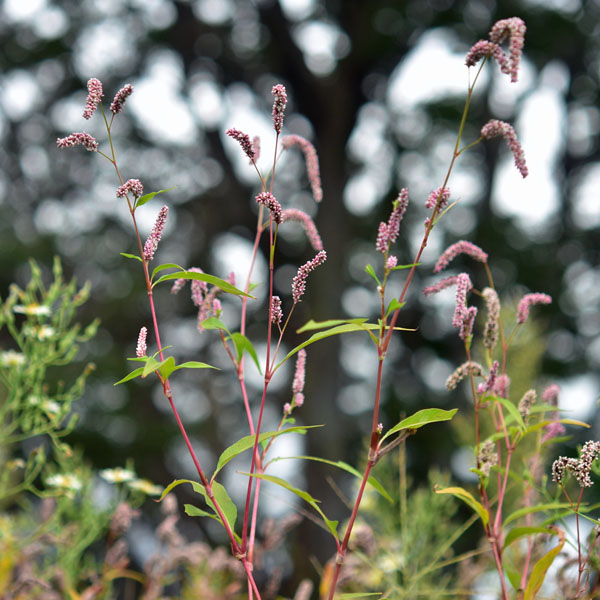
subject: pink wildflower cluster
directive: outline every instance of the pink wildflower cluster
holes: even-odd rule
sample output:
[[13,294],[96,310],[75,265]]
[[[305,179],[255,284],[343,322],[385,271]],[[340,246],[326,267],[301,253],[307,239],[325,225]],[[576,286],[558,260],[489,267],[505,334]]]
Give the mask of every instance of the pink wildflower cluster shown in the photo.
[[229,128],[225,133],[230,137],[236,140],[241,145],[242,149],[251,162],[255,162],[256,158],[253,145],[248,135],[234,128]]
[[484,346],[491,350],[495,347],[498,339],[498,321],[500,314],[500,303],[497,292],[493,288],[487,287],[483,290],[482,295],[485,300],[488,317],[484,328],[483,339]]
[[[480,40],[472,47],[467,55],[465,62],[468,67],[475,66],[484,56],[489,56],[496,60],[500,67],[502,73],[510,75],[512,83],[518,81],[518,72],[523,48],[526,29],[525,23],[519,17],[513,17],[507,19],[501,20],[494,24],[489,34],[489,41],[485,40]],[[509,56],[507,57],[500,46],[508,36],[509,42]]]
[[439,292],[447,288],[457,284],[458,276],[450,276],[434,284],[423,289],[424,295],[429,296]]
[[510,377],[506,374],[499,374],[494,383],[493,389],[493,393],[499,397],[508,398],[510,385],[511,383]]
[[[542,439],[542,443],[564,434],[566,430],[563,424],[559,420],[559,415],[558,411],[552,412],[552,422],[545,426],[545,433]],[[543,403],[558,407],[558,399],[560,388],[557,384],[552,384],[546,388],[542,394],[542,399]]]
[[282,222],[291,221],[296,221],[300,223],[304,229],[309,240],[313,248],[317,251],[323,250],[323,243],[313,220],[308,214],[301,210],[292,208],[284,210],[282,214]]
[[442,190],[441,186],[432,191],[426,202],[426,208],[431,209],[435,207],[439,200],[440,204],[439,207],[442,211],[448,204],[450,197],[450,191],[447,187]]
[[274,101],[272,111],[273,122],[275,131],[279,134],[281,131],[283,123],[285,109],[287,102],[287,96],[285,87],[280,83],[272,88],[272,94],[274,97]]
[[140,358],[146,356],[147,350],[147,327],[142,327],[139,333],[138,340],[136,348],[136,356]]
[[310,261],[309,261],[299,268],[297,274],[294,278],[292,284],[292,295],[294,304],[299,302],[306,289],[306,281],[308,274],[324,263],[327,257],[326,252],[322,250]]
[[161,238],[169,210],[167,206],[163,206],[160,211],[152,230],[144,246],[143,256],[146,261],[150,262],[153,258]]
[[456,304],[454,316],[452,324],[455,327],[460,329],[462,339],[466,339],[466,335],[470,332],[477,311],[475,307],[471,307],[467,308],[467,294],[473,288],[469,275],[465,273],[462,273],[457,276],[456,300]]
[[482,375],[483,371],[482,365],[474,361],[467,361],[458,367],[447,379],[445,385],[447,390],[451,391],[455,389],[461,380],[470,375],[476,377]]
[[491,139],[497,137],[503,137],[507,143],[513,155],[515,165],[524,179],[528,174],[528,169],[526,165],[523,149],[518,141],[513,127],[509,124],[503,121],[492,119],[481,128],[481,137],[485,139]]
[[89,151],[98,151],[98,144],[94,137],[85,132],[75,132],[64,138],[57,138],[57,147],[62,148],[73,147],[78,145],[82,145]]
[[517,324],[523,324],[527,320],[531,306],[537,304],[550,304],[552,300],[551,296],[543,293],[532,293],[530,294],[526,294],[520,301],[517,310]]
[[130,191],[136,199],[143,195],[143,186],[139,179],[129,179],[128,181],[117,189],[116,196],[121,198],[126,197]]
[[280,204],[276,199],[274,195],[268,192],[262,192],[255,197],[257,203],[265,206],[269,209],[274,222],[278,224],[282,223],[283,219],[282,214],[282,209]]
[[310,142],[301,136],[297,135],[288,135],[281,138],[282,145],[285,150],[295,145],[299,147],[303,154],[305,159],[308,179],[310,184],[313,196],[316,202],[320,202],[323,197],[323,193],[321,185],[320,172],[318,158],[315,148]]
[[486,263],[488,256],[481,248],[470,242],[462,240],[453,244],[446,249],[439,258],[434,268],[434,273],[438,273],[445,269],[454,258],[461,254],[466,254],[479,262]]
[[252,158],[250,162],[254,162],[258,161],[260,154],[260,140],[259,136],[254,136],[252,140],[252,144],[253,160]]
[[492,390],[493,390],[498,376],[499,364],[498,360],[494,360],[490,368],[488,375],[484,383],[479,384],[477,388],[477,394],[482,395]]
[[281,306],[281,298],[275,295],[271,297],[270,315],[270,319],[273,324],[280,325],[283,318],[283,314]]
[[92,78],[87,82],[88,92],[85,108],[82,116],[87,120],[91,118],[101,100],[103,93],[102,83],[97,78]]
[[110,106],[110,109],[113,114],[119,114],[122,110],[126,100],[133,92],[133,87],[131,84],[127,84],[118,91],[113,100]]
[[305,382],[306,351],[303,349],[298,352],[294,379],[292,387],[292,391],[294,395],[293,400],[296,406],[301,406],[304,402],[304,397],[303,393]]
[[600,453],[600,442],[594,441],[588,441],[583,446],[580,459],[569,458],[562,456],[555,460],[552,467],[553,480],[561,485],[566,471],[572,472],[581,487],[591,487],[593,483],[590,477],[590,473],[593,461],[597,458]]
[[379,226],[376,242],[376,250],[386,255],[391,245],[396,241],[398,236],[401,222],[408,206],[408,190],[403,188],[393,203],[393,208],[387,223],[381,222]]
[[489,38],[493,43],[500,44],[508,37],[509,39],[509,59],[508,64],[502,72],[510,74],[512,82],[516,82],[518,78],[518,70],[524,44],[524,38],[526,30],[526,26],[522,19],[515,17],[501,20],[494,24],[489,34]]

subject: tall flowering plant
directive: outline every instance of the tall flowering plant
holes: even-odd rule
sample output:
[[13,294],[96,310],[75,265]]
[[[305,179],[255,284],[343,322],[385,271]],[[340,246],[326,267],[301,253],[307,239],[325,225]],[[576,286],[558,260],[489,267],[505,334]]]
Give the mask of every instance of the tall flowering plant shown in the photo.
[[[184,269],[169,263],[149,269],[158,249],[168,214],[168,206],[161,207],[149,238],[143,243],[137,224],[137,211],[167,189],[145,194],[141,182],[135,178],[125,179],[118,166],[112,135],[112,124],[134,89],[128,84],[116,94],[107,114],[102,106],[103,86],[96,78],[89,81],[84,116],[88,120],[99,108],[106,127],[108,150],[102,151],[97,140],[85,132],[74,133],[56,142],[62,148],[80,145],[110,161],[120,183],[115,195],[125,201],[131,216],[138,253],[123,255],[140,263],[149,298],[150,323],[141,327],[133,362],[142,363],[118,383],[141,377],[156,376],[193,460],[199,480],[177,480],[166,487],[161,498],[181,483],[188,483],[202,500],[201,506],[185,505],[188,515],[213,517],[225,528],[233,556],[241,562],[248,582],[248,598],[261,598],[254,572],[257,524],[262,481],[286,488],[312,507],[335,542],[335,563],[323,574],[322,596],[334,599],[365,490],[368,485],[386,497],[387,493],[371,472],[384,455],[399,447],[402,451],[407,438],[426,424],[451,420],[457,411],[426,408],[387,428],[380,420],[384,370],[391,337],[404,328],[398,325],[403,306],[433,228],[453,206],[449,184],[456,159],[478,143],[503,136],[523,177],[528,175],[524,154],[511,124],[493,119],[481,127],[479,139],[462,143],[473,91],[485,63],[492,59],[513,82],[517,80],[525,31],[524,21],[516,17],[496,22],[487,39],[476,43],[466,57],[466,67],[477,68],[469,87],[454,149],[442,185],[433,190],[424,203],[429,212],[418,249],[410,264],[401,264],[394,250],[409,203],[409,190],[402,189],[392,203],[389,218],[379,224],[374,244],[382,264],[365,266],[374,283],[379,307],[377,322],[369,322],[367,318],[311,320],[297,331],[311,335],[283,356],[282,344],[295,308],[303,299],[313,270],[326,267],[327,253],[312,217],[275,196],[274,188],[280,155],[297,147],[303,154],[314,200],[321,203],[323,194],[316,150],[311,142],[297,135],[283,135],[288,93],[282,84],[274,86],[272,112],[275,147],[269,172],[263,173],[259,167],[260,140],[232,127],[225,134],[237,142],[256,173],[260,191],[256,194],[257,218],[251,268],[238,288],[233,276],[223,279],[195,267]],[[560,419],[556,404],[535,405],[536,393],[530,389],[516,405],[511,398],[507,359],[510,343],[528,318],[531,306],[550,303],[550,297],[541,293],[525,294],[516,312],[515,328],[506,330],[486,251],[465,240],[452,244],[440,257],[433,272],[440,273],[462,254],[481,264],[488,279],[488,288],[476,290],[468,273],[453,274],[424,289],[427,296],[455,286],[456,306],[452,323],[464,344],[466,360],[448,380],[447,387],[454,390],[464,378],[469,382],[474,401],[477,497],[461,487],[436,488],[438,493],[454,495],[471,506],[483,526],[500,579],[503,599],[510,598],[505,573],[523,598],[532,598],[541,585],[550,563],[565,542],[559,533],[559,546],[533,564],[533,540],[540,531],[531,519],[536,512],[557,510],[557,503],[535,504],[540,486],[539,465],[541,452],[570,420]],[[305,433],[309,426],[295,426],[291,415],[305,403],[304,390],[309,346],[326,338],[354,332],[369,336],[376,351],[377,375],[373,396],[369,445],[362,473],[342,462],[335,464],[356,476],[359,482],[348,521],[341,532],[310,494],[267,472],[274,443],[281,434]],[[205,363],[194,361],[177,364],[161,341],[158,313],[153,296],[154,286],[171,281],[176,294],[189,280],[193,304],[198,308],[198,329],[213,331],[235,370],[248,434],[222,452],[212,475],[208,475],[200,464],[178,411],[170,380],[179,369],[213,368]],[[275,252],[280,228],[290,221],[300,222],[316,254],[300,266],[291,284],[291,303],[274,294]],[[254,267],[262,238],[268,238],[268,272],[265,328],[266,352],[263,363],[246,333]],[[525,487],[523,512],[505,517],[503,511],[517,447],[527,436],[536,437],[536,451]],[[297,360],[290,401],[285,403],[279,426],[273,431],[263,431],[263,419],[273,376],[289,359]],[[238,509],[217,477],[231,460],[249,450],[245,503],[239,520]],[[229,294],[240,298],[240,328],[232,333],[222,320],[221,294]],[[507,568],[504,559],[506,548],[519,538],[525,538],[529,546],[519,576]],[[245,375],[248,356],[264,377],[257,411],[252,410]],[[481,297],[488,315],[483,331],[482,363],[473,359],[478,308],[468,302],[473,295]],[[560,482],[566,470],[581,474],[583,468],[568,459],[555,468],[555,480]],[[399,295],[389,293],[389,280],[405,273]],[[506,524],[524,515],[527,525],[506,534]],[[483,431],[481,415],[486,410],[494,427],[489,435]],[[149,354],[153,339],[157,351]],[[545,533],[558,531],[546,526]],[[508,41],[508,54],[502,46]]]

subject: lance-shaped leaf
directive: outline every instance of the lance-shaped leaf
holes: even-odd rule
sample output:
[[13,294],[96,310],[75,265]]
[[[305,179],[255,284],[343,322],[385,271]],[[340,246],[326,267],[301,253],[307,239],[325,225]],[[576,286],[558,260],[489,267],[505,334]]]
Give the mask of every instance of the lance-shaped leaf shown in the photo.
[[510,530],[506,536],[503,547],[505,549],[516,540],[522,537],[539,534],[558,535],[557,530],[552,528],[531,526],[525,526],[523,527],[517,527]]
[[417,429],[425,425],[432,423],[451,420],[459,409],[455,409],[447,410],[435,408],[430,408],[419,411],[401,421],[385,433],[382,437],[380,441],[382,441],[391,435],[405,429]]
[[139,256],[127,253],[122,253],[121,251],[120,255],[126,258],[137,260],[140,262],[143,262],[141,258]]
[[144,367],[139,367],[114,384],[114,386],[115,386],[138,377],[142,376],[144,369]]
[[153,280],[156,274],[163,270],[168,269],[175,268],[180,270],[181,271],[185,271],[185,269],[179,265],[175,263],[164,263],[166,264],[157,265],[159,266],[155,267],[151,275],[151,280]]
[[286,481],[278,477],[265,474],[259,474],[241,473],[241,474],[265,480],[271,482],[284,488],[293,493],[305,501],[317,511],[323,520],[325,527],[337,541],[338,540],[337,529],[338,521],[333,521],[327,518],[318,505],[319,501],[315,499],[307,492],[296,488]]
[[562,530],[558,530],[559,544],[537,561],[532,570],[523,595],[523,600],[534,600],[536,594],[542,585],[544,581],[547,572],[554,560],[561,551],[565,543],[565,535]]
[[503,525],[506,526],[511,522],[525,515],[537,512],[543,512],[568,508],[572,505],[568,503],[547,503],[533,506],[527,506],[516,510],[506,517]]
[[484,527],[487,527],[489,520],[489,512],[484,508],[482,504],[475,499],[469,492],[460,487],[449,487],[440,489],[434,486],[434,491],[439,494],[450,494],[462,500],[474,510],[482,520]]
[[[218,460],[216,468],[210,480],[213,481],[221,469],[231,460],[245,451],[254,447],[256,435],[247,435],[225,449],[221,454]],[[313,425],[311,426],[297,426],[278,431],[264,432],[259,435],[258,442],[261,444],[267,440],[277,437],[284,434],[295,433],[305,434],[307,429],[319,427],[323,425]]]
[[235,346],[237,355],[238,361],[242,358],[244,352],[247,352],[251,357],[256,366],[259,373],[262,374],[260,365],[256,351],[250,340],[244,335],[238,332],[231,334],[231,338]]
[[164,190],[160,190],[156,192],[151,192],[143,195],[137,200],[135,204],[135,208],[139,207],[150,201],[154,196],[170,191],[176,187],[172,187]]
[[224,292],[240,296],[245,296],[253,299],[254,297],[240,290],[228,282],[213,275],[191,271],[179,271],[179,272],[163,275],[152,284],[153,287],[162,282],[171,280],[184,279],[197,280],[205,282],[220,288]]
[[367,264],[365,268],[366,273],[370,275],[373,279],[376,282],[377,286],[381,286],[381,283],[378,278],[372,265],[368,264]]

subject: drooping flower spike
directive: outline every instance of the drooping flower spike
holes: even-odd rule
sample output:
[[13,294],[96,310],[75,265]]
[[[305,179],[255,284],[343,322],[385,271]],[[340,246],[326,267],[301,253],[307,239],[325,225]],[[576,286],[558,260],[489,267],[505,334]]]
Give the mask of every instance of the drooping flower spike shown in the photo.
[[388,251],[390,247],[396,240],[399,234],[400,225],[408,206],[408,190],[404,187],[393,202],[393,208],[387,223],[381,222],[379,226],[376,242],[376,250],[384,254]]
[[229,128],[225,133],[230,137],[236,140],[240,145],[242,149],[248,158],[254,163],[256,159],[254,148],[249,136],[241,131],[234,128]]
[[486,263],[488,256],[481,248],[470,242],[462,240],[453,244],[446,249],[439,258],[434,268],[433,272],[438,273],[445,269],[454,258],[461,254],[466,254],[479,262]]
[[75,132],[64,138],[57,138],[57,147],[62,148],[75,147],[73,146],[82,145],[89,151],[98,151],[98,144],[94,137],[85,132]]
[[481,137],[485,139],[491,139],[497,137],[503,137],[507,143],[513,155],[515,164],[520,173],[523,178],[527,177],[528,173],[528,169],[526,165],[523,149],[518,141],[513,127],[509,124],[503,121],[492,119],[481,128]]
[[509,40],[509,56],[508,65],[503,70],[504,73],[510,74],[511,78],[511,82],[516,82],[518,78],[518,71],[524,43],[524,38],[526,30],[526,26],[523,20],[517,17],[504,19],[495,23],[488,35],[492,43],[501,44],[508,36]]
[[269,192],[262,192],[255,197],[257,203],[265,206],[269,209],[274,222],[277,224],[281,224],[283,219],[281,206],[276,199],[274,195]]
[[306,165],[307,173],[313,196],[316,202],[321,202],[323,195],[321,184],[320,173],[318,158],[315,148],[308,140],[298,135],[288,135],[281,138],[282,145],[285,150],[295,145],[299,147],[304,156]]
[[304,229],[309,240],[313,248],[317,251],[323,250],[323,243],[313,220],[307,213],[298,209],[291,208],[283,211],[282,216],[282,222],[291,221],[296,221],[300,223]]
[[524,296],[519,303],[517,310],[517,324],[523,324],[527,320],[531,306],[537,304],[550,304],[552,300],[551,296],[543,293],[531,293]]

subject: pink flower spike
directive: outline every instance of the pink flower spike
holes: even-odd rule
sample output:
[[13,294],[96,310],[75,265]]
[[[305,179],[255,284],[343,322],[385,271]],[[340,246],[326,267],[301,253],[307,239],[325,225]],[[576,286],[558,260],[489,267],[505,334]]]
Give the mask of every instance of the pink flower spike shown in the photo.
[[523,20],[517,17],[510,18],[501,20],[495,23],[488,35],[492,43],[501,44],[508,36],[509,40],[509,66],[502,71],[505,73],[510,74],[512,83],[518,81],[518,71],[524,43],[524,38],[526,30],[526,26]]
[[308,214],[301,210],[292,208],[284,210],[282,214],[282,222],[291,221],[296,221],[301,223],[314,250],[318,251],[323,250],[323,244],[314,222]]
[[144,246],[144,260],[150,262],[153,258],[161,238],[169,210],[167,206],[163,206],[160,211],[150,235],[147,240]]
[[463,319],[460,328],[459,333],[459,337],[465,341],[466,341],[472,336],[473,328],[476,316],[478,311],[476,307],[472,306],[465,311]]
[[262,192],[256,196],[256,203],[264,205],[270,210],[272,217],[276,224],[282,223],[282,211],[281,206],[276,199],[274,195],[268,192]]
[[304,389],[305,381],[306,352],[304,349],[303,349],[298,352],[298,353],[294,378],[292,388],[292,392],[296,395],[302,393]]
[[64,138],[57,138],[57,147],[62,148],[75,147],[73,146],[82,145],[89,151],[98,151],[98,144],[94,137],[85,132],[75,132]]
[[492,119],[481,128],[481,136],[485,139],[491,139],[499,136],[504,138],[508,145],[513,155],[515,164],[523,178],[527,177],[528,173],[528,169],[526,165],[523,149],[518,141],[513,127],[509,124],[503,121]]
[[310,142],[301,136],[297,135],[288,135],[281,139],[282,145],[284,149],[288,149],[294,145],[298,145],[304,156],[306,165],[307,173],[313,196],[316,202],[321,202],[323,195],[321,184],[318,156],[314,147]]
[[509,68],[508,61],[501,47],[496,43],[485,40],[479,40],[470,50],[466,57],[465,64],[469,67],[475,66],[483,57],[490,56],[498,63],[503,73],[510,73]]
[[102,83],[97,78],[92,78],[87,82],[88,94],[86,101],[86,105],[83,114],[83,116],[86,120],[91,118],[101,100],[103,93]]
[[387,270],[391,270],[397,266],[397,257],[393,255],[392,255],[388,257],[386,264],[386,268]]
[[445,269],[452,260],[457,256],[461,254],[467,254],[479,262],[486,263],[488,256],[481,248],[467,241],[459,241],[448,247],[439,258],[434,268],[433,272],[438,273]]
[[548,295],[543,293],[531,293],[524,296],[519,303],[517,310],[517,324],[523,324],[527,320],[531,306],[537,304],[549,304],[552,302],[552,298]]
[[297,274],[294,278],[292,284],[292,295],[294,304],[299,302],[306,289],[306,281],[308,274],[314,270],[320,265],[324,263],[327,257],[326,252],[322,250],[310,261],[309,261],[299,268]]
[[274,295],[271,299],[270,314],[270,319],[273,324],[280,325],[283,318],[283,313],[281,307],[281,300],[279,296]]
[[403,188],[393,203],[393,208],[387,223],[381,222],[379,226],[376,242],[376,250],[384,254],[388,251],[390,246],[395,242],[398,236],[401,222],[408,206],[408,190]]
[[425,288],[423,290],[424,295],[428,296],[439,292],[453,285],[456,285],[458,281],[458,276],[450,276],[433,285]]
[[432,191],[426,203],[426,208],[431,209],[435,207],[439,199],[439,210],[443,210],[448,204],[450,197],[450,191],[447,187],[442,190],[441,186]]
[[248,135],[234,128],[230,128],[225,133],[230,137],[231,137],[237,141],[246,155],[250,160],[253,164],[255,162],[256,158],[254,151],[253,145]]
[[280,83],[272,88],[272,94],[274,97],[274,101],[272,111],[273,122],[275,130],[278,134],[281,132],[284,116],[285,109],[287,102],[287,96],[285,87]]
[[290,403],[285,403],[283,407],[283,411],[284,415],[285,416],[289,415],[292,411],[292,407]]
[[558,406],[558,398],[560,391],[560,387],[556,384],[551,384],[543,391],[542,395],[542,399],[543,403],[555,406]]
[[118,91],[113,100],[110,106],[110,110],[114,115],[119,114],[122,110],[126,100],[133,92],[133,87],[131,84],[127,84]]
[[129,179],[126,183],[119,187],[116,193],[116,196],[121,198],[126,197],[130,191],[136,199],[143,195],[143,186],[139,179]]
[[457,276],[456,303],[455,311],[452,325],[456,328],[460,328],[464,326],[465,319],[469,318],[469,313],[467,309],[467,294],[472,288],[472,284],[469,275],[465,273],[462,273]]
[[250,164],[252,164],[257,161],[258,161],[260,154],[260,140],[259,136],[254,136],[252,140],[252,148],[253,156],[254,158],[250,160]]
[[143,326],[140,330],[136,350],[136,356],[140,358],[146,356],[147,350],[147,328]]

